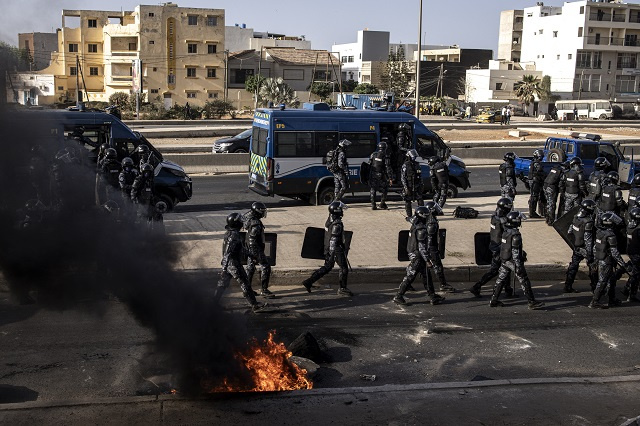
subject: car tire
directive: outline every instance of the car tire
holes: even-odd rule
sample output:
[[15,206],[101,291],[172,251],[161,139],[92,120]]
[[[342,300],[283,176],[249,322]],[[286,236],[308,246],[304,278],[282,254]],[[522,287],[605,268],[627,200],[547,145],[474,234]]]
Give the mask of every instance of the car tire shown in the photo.
[[447,197],[448,199],[457,198],[458,194],[458,188],[453,183],[449,183],[447,190]]
[[608,118],[606,114],[602,114],[599,116],[599,120],[607,120]]
[[167,204],[167,212],[171,212],[174,208],[176,203],[175,199],[166,194],[160,194],[158,197],[159,199]]
[[551,148],[549,152],[548,157],[548,161],[553,162],[562,162],[566,161],[566,154],[563,150],[556,148]]
[[331,204],[334,200],[334,187],[332,186],[328,186],[324,187],[318,192],[317,197],[317,205],[327,205]]
[[245,149],[243,148],[239,148],[235,150],[234,149],[233,153],[247,153],[249,152]]

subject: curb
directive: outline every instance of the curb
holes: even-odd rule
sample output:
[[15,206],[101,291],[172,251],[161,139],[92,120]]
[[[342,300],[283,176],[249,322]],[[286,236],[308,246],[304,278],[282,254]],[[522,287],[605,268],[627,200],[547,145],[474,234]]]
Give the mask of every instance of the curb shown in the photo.
[[[629,376],[591,377],[532,378],[522,379],[487,380],[483,381],[455,382],[428,383],[405,385],[391,385],[360,387],[336,388],[325,388],[279,392],[257,392],[253,395],[281,399],[350,394],[358,393],[367,394],[393,392],[408,392],[450,389],[458,389],[544,385],[578,385],[640,382],[640,375],[633,375]],[[113,398],[101,398],[90,400],[36,401],[32,401],[21,403],[13,403],[0,405],[0,412],[23,410],[98,405],[132,404],[149,403],[161,403],[167,401],[211,400],[216,398],[216,395],[223,396],[231,395],[235,393],[211,394],[211,397],[189,398],[173,395],[139,396]],[[624,425],[633,425],[636,419],[627,421]]]

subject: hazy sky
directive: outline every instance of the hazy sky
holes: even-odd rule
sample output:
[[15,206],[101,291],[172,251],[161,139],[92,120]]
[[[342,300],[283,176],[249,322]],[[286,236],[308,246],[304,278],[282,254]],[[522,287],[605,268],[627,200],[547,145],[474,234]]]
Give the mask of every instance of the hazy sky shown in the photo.
[[[419,0],[324,0],[320,1],[290,0],[173,0],[180,6],[225,9],[226,25],[244,24],[257,31],[268,31],[293,35],[305,35],[315,49],[330,49],[333,43],[348,43],[356,41],[357,31],[363,29],[389,31],[391,43],[416,43],[418,36],[418,24]],[[423,0],[423,44],[459,45],[463,47],[492,49],[495,55],[497,51],[499,15],[501,10],[518,9],[535,5],[535,0],[455,0],[445,1]],[[141,2],[137,0],[0,0],[2,11],[0,19],[0,40],[16,45],[18,32],[51,32],[61,25],[61,9],[131,10]],[[562,5],[562,0],[546,1],[550,5]],[[142,2],[144,4],[161,4],[161,2]]]

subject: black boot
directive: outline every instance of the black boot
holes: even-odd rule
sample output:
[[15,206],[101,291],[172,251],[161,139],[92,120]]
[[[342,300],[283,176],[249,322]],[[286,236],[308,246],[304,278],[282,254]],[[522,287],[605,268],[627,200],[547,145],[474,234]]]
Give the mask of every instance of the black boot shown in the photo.
[[482,297],[480,289],[480,285],[477,285],[480,283],[476,283],[475,285],[468,289],[469,292],[474,295],[474,297],[478,298]]

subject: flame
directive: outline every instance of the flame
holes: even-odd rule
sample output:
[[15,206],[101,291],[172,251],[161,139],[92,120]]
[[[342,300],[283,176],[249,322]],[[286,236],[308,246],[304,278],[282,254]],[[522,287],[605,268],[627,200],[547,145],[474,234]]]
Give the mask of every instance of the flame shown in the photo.
[[313,383],[306,376],[307,371],[288,360],[292,356],[283,343],[275,343],[274,338],[274,332],[270,332],[266,340],[260,343],[254,338],[252,343],[246,351],[237,353],[236,357],[249,371],[254,384],[237,384],[227,378],[223,379],[223,384],[215,388],[211,392],[252,392],[283,391],[301,389],[312,389]]

